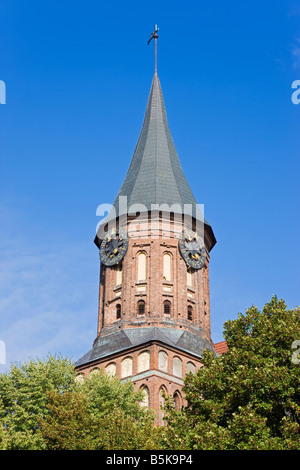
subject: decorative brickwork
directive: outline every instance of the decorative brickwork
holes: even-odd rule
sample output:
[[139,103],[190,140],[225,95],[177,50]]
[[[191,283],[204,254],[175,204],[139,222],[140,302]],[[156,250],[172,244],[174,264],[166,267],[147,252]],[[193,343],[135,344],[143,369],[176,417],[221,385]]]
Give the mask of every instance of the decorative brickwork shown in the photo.
[[[209,253],[204,266],[201,270],[188,269],[178,250],[178,235],[184,227],[175,225],[172,237],[164,238],[163,229],[158,229],[157,238],[149,233],[147,237],[144,230],[141,238],[138,232],[131,231],[129,239],[128,250],[120,265],[109,267],[102,266],[100,281],[100,288],[98,320],[98,335],[109,334],[119,328],[130,328],[144,325],[153,326],[162,326],[187,329],[210,340],[210,309],[209,286]],[[169,256],[168,277],[164,271],[164,257]],[[169,313],[165,313],[165,302],[168,302]],[[188,316],[189,307],[192,312],[192,318]],[[122,274],[122,282],[120,283],[120,267]]]
[[[164,328],[178,330],[178,336],[184,331],[190,332],[196,340],[205,338],[212,348],[210,336],[209,262],[208,251],[204,267],[199,270],[189,269],[180,254],[178,247],[178,235],[183,229],[182,225],[174,223],[172,233],[168,234],[168,239],[164,237],[164,219],[162,215],[157,226],[157,232],[142,230],[143,237],[139,231],[133,231],[133,226],[127,227],[130,234],[127,252],[120,264],[110,267],[101,265],[98,323],[98,334],[94,344],[110,338],[120,330],[148,328]],[[187,371],[196,372],[201,366],[201,360],[198,354],[193,354],[182,349],[173,348],[161,341],[153,340],[149,343],[139,344],[135,347],[129,347],[124,351],[116,351],[104,357],[77,366],[78,373],[88,374],[95,368],[99,367],[108,371],[123,380],[131,380],[136,390],[147,386],[149,407],[157,411],[157,423],[161,422],[161,413],[159,403],[162,399],[160,392],[161,387],[174,398],[177,407],[185,404],[182,392],[183,379]],[[149,354],[149,362],[144,358],[143,366],[138,364],[142,352]],[[165,363],[162,354],[165,353]]]

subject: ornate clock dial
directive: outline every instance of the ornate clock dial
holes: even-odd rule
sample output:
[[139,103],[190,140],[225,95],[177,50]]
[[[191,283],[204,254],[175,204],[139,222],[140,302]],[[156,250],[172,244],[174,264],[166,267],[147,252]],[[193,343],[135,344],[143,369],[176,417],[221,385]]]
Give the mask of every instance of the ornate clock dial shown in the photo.
[[203,267],[206,259],[206,252],[203,241],[197,233],[193,231],[188,230],[184,230],[181,234],[179,241],[179,249],[181,254],[187,265],[195,269],[199,269]]
[[118,230],[114,229],[107,233],[101,244],[100,249],[100,258],[102,263],[107,266],[112,266],[120,262],[126,253],[128,246],[128,238],[127,233],[124,229]]

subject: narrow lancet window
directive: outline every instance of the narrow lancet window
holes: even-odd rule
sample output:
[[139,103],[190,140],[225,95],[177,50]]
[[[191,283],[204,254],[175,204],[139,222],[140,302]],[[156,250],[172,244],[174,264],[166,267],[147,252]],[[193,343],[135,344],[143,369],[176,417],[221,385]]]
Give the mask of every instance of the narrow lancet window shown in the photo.
[[167,300],[165,301],[164,302],[164,314],[165,314],[169,315],[171,312],[171,302]]
[[187,286],[192,287],[192,269],[193,268],[189,267],[187,269]]
[[137,275],[137,281],[145,281],[146,279],[146,254],[142,252],[138,254],[138,258]]
[[116,319],[120,319],[121,317],[121,306],[122,305],[118,304],[116,306]]
[[122,284],[122,262],[120,262],[116,267],[116,285],[118,286]]
[[143,300],[139,300],[141,301],[138,301],[137,306],[137,311],[138,315],[142,315],[145,314],[145,302]]
[[170,281],[171,281],[171,255],[168,253],[164,253],[163,258],[163,280]]

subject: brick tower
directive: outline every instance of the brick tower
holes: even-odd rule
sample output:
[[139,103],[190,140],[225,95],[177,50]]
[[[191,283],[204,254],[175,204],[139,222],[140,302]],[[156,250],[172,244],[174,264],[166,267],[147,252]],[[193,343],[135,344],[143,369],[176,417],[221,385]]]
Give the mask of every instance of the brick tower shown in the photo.
[[210,252],[216,242],[211,226],[205,220],[183,173],[169,128],[160,82],[155,70],[141,132],[127,174],[110,212],[98,229],[95,243],[100,253],[100,279],[98,325],[97,336],[90,351],[75,363],[77,373],[87,375],[95,368],[101,368],[125,381],[131,379],[136,390],[142,387],[144,391],[144,404],[157,411],[157,423],[162,424],[162,412],[159,406],[163,403],[162,390],[173,397],[175,406],[180,408],[184,401],[182,390],[184,376],[189,371],[195,372],[201,365],[201,358],[204,349],[214,350],[210,329],[209,266]]

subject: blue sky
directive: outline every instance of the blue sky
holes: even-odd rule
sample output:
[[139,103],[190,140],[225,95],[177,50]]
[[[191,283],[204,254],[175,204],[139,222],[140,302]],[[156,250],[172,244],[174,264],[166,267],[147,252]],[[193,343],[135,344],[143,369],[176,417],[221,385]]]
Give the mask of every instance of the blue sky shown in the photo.
[[[96,209],[99,204],[112,203],[127,171],[142,124],[154,70],[154,48],[146,44],[155,23],[159,25],[158,71],[163,91],[170,128],[183,169],[198,202],[205,205],[205,216],[213,228],[218,243],[211,252],[210,279],[212,337],[215,342],[222,341],[223,324],[253,304],[261,308],[275,294],[286,301],[289,308],[299,306],[299,186],[300,106],[292,103],[292,82],[300,79],[300,7],[297,1],[255,0],[245,2],[218,0],[214,2],[192,1],[129,2],[75,1],[0,0],[1,30],[0,80],[6,83],[6,105],[0,105],[0,340],[5,342],[7,363],[58,353],[75,360],[90,349],[96,334],[99,273],[99,256],[93,241],[97,222]],[[8,366],[0,365],[0,373]]]

